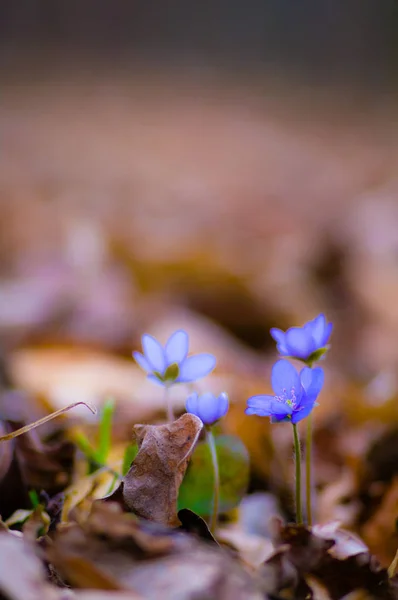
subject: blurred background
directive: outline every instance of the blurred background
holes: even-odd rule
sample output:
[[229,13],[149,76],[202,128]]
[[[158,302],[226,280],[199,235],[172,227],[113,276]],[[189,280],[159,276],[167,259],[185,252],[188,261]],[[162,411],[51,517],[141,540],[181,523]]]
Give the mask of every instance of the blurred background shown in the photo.
[[[398,7],[396,0],[288,0],[131,2],[94,0],[1,0],[0,7],[1,144],[0,181],[0,329],[5,381],[60,405],[80,398],[97,402],[109,392],[124,400],[135,418],[149,418],[156,394],[131,359],[131,350],[139,348],[142,332],[150,332],[164,341],[175,328],[185,327],[191,335],[192,351],[215,351],[220,365],[212,386],[230,386],[242,406],[248,394],[263,390],[276,351],[268,329],[299,324],[323,311],[336,325],[328,364],[336,385],[351,381],[373,384],[373,398],[389,398],[395,389],[395,373],[398,361],[398,125],[397,121]],[[333,408],[343,396],[334,391]]]

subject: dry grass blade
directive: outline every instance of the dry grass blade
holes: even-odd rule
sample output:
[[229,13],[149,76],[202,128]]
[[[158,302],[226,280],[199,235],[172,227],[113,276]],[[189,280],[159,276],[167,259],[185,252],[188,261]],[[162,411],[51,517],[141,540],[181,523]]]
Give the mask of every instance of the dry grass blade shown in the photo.
[[96,408],[85,402],[79,401],[66,406],[34,422],[22,427],[17,430],[7,434],[0,437],[0,442],[8,441],[26,433],[46,423],[76,407],[80,405],[85,405],[94,415],[96,412]]

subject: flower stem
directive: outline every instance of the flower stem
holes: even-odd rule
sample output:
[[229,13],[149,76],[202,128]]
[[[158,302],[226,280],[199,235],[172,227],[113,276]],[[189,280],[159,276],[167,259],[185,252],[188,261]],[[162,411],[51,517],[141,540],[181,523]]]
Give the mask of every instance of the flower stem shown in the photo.
[[212,514],[210,519],[209,528],[213,534],[217,526],[218,520],[219,503],[220,485],[220,480],[219,467],[217,455],[214,435],[212,431],[211,426],[206,426],[206,436],[208,445],[210,450],[213,468],[214,481],[213,500]]
[[306,502],[306,506],[307,522],[310,527],[312,524],[312,484],[311,480],[312,454],[312,414],[309,414],[307,418],[306,439]]
[[301,452],[300,441],[297,429],[297,425],[294,423],[292,423],[293,429],[294,445],[295,455],[296,477],[295,485],[296,505],[296,520],[299,525],[303,523],[302,513],[301,496]]
[[176,419],[175,418],[173,407],[172,399],[170,395],[170,388],[167,384],[165,387],[165,391],[164,396],[166,406],[167,418],[168,422],[172,422]]

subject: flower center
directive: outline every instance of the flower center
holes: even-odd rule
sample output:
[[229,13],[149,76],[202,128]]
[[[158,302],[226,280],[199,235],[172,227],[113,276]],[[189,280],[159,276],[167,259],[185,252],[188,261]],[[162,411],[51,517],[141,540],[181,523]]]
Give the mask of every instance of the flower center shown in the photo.
[[294,409],[297,403],[297,399],[295,389],[291,388],[289,395],[286,389],[282,389],[282,394],[279,396],[275,396],[275,397],[278,401],[283,403],[286,404],[293,409]]

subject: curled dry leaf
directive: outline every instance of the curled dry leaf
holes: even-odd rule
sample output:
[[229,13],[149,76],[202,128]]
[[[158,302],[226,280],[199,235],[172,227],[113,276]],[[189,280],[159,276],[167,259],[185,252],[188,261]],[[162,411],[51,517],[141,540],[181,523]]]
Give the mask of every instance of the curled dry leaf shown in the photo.
[[301,572],[309,572],[313,567],[317,565],[326,552],[334,545],[333,539],[324,539],[311,533],[309,529],[301,525],[283,525],[279,519],[275,518],[273,525],[273,541],[275,546],[286,545],[289,549],[288,553],[291,563]]
[[177,506],[178,492],[186,470],[190,456],[193,450],[203,426],[202,421],[193,414],[184,414],[177,420],[169,424],[161,425],[136,425],[134,429],[139,449],[138,453],[123,481],[123,498],[128,509],[143,518],[169,526],[178,526]]
[[204,519],[189,509],[181,509],[178,513],[178,517],[181,523],[180,529],[185,532],[193,534],[202,539],[208,542],[218,545],[218,543],[210,531]]
[[368,548],[358,535],[341,528],[339,522],[334,521],[320,525],[316,525],[312,527],[312,532],[316,535],[324,539],[332,539],[335,543],[330,550],[330,554],[337,558],[342,559],[355,555],[369,552]]

